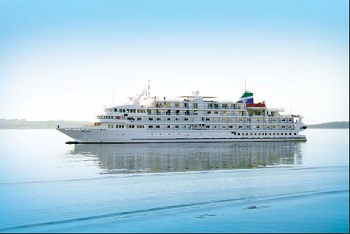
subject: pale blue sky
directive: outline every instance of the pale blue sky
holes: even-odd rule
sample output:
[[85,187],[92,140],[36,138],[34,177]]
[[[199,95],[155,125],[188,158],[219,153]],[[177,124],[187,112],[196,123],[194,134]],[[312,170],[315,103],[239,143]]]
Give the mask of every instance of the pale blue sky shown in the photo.
[[111,0],[80,1],[68,0],[32,1],[0,0],[0,118],[23,118],[31,120],[59,119],[74,120],[91,120],[114,100],[114,104],[126,103],[126,98],[142,91],[150,78],[152,96],[169,97],[188,95],[197,90],[203,95],[217,96],[226,99],[238,100],[244,90],[244,81],[247,80],[247,89],[254,92],[256,101],[265,100],[270,107],[284,107],[287,113],[302,114],[306,123],[349,120],[349,2],[345,0],[228,0],[197,1]]

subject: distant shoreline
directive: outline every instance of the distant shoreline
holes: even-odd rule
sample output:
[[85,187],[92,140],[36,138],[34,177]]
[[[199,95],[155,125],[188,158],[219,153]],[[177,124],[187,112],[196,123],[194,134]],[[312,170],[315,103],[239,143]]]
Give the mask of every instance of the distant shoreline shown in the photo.
[[307,124],[307,127],[311,129],[349,129],[349,121],[333,121],[335,122],[330,122],[315,124]]
[[72,121],[58,120],[38,121],[29,121],[21,119],[10,119],[12,120],[4,119],[0,119],[0,129],[53,129],[57,127],[57,126],[66,127],[81,127],[85,125],[89,125],[93,122],[85,121]]
[[[0,119],[0,129],[52,129],[57,127],[58,125],[62,127],[81,127],[85,125],[89,125],[93,122],[85,121],[77,121],[59,120],[37,121],[29,121],[22,119]],[[330,122],[315,124],[306,124],[307,127],[311,129],[349,129],[349,121],[333,121],[335,122]]]

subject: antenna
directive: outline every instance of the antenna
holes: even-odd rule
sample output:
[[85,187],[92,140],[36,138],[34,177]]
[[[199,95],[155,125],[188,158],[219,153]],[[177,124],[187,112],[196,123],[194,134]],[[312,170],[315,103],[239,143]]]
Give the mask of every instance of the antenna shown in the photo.
[[150,96],[150,79],[148,79],[147,91],[146,94],[147,98],[151,97]]

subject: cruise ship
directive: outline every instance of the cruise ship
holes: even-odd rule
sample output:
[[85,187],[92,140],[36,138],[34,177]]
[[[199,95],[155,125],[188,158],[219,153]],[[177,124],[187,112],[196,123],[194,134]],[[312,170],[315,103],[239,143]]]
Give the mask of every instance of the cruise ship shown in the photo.
[[198,91],[189,96],[181,96],[177,99],[171,100],[165,98],[150,97],[150,84],[140,94],[130,99],[129,103],[106,108],[103,115],[99,115],[93,125],[74,128],[66,128],[57,126],[57,130],[75,140],[66,142],[68,144],[148,143],[177,142],[225,142],[248,141],[306,141],[306,136],[300,133],[307,128],[302,121],[303,116],[290,114],[281,114],[285,110],[281,108],[267,108],[265,101],[255,103],[253,93],[246,90],[238,101],[219,101],[216,97],[208,96],[200,96]]

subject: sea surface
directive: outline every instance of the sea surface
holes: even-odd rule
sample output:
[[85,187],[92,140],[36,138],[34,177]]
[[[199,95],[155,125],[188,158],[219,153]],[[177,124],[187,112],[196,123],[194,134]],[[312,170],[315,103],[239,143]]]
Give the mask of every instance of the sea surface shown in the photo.
[[261,233],[286,232],[349,233],[349,129],[309,129],[304,132],[308,138],[307,142],[297,142],[184,143],[95,145],[68,145],[64,142],[72,140],[56,130],[0,130],[0,232],[184,232],[257,232]]

